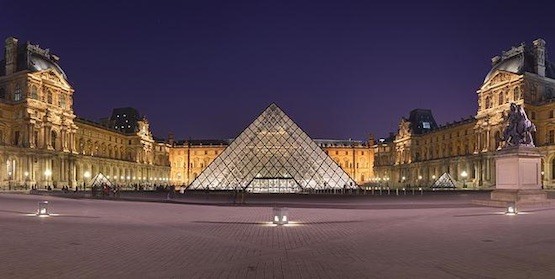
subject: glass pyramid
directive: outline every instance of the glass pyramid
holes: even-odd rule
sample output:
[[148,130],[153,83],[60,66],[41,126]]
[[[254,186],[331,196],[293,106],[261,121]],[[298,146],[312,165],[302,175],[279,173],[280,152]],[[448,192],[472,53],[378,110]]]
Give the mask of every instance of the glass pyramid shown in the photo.
[[352,189],[357,187],[356,183],[302,130],[275,104],[271,104],[267,109],[234,140],[191,184],[188,189],[205,190],[242,190],[261,193],[292,193],[304,191],[311,189],[319,190],[330,189]]

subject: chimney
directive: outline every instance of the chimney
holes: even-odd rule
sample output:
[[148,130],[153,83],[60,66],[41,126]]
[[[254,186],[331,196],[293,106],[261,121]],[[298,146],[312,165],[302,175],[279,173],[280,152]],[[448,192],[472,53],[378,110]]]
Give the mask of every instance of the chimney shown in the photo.
[[18,41],[17,39],[12,37],[8,37],[5,41],[5,74],[8,75],[15,73],[17,68],[17,45]]
[[168,142],[172,147],[174,144],[174,135],[171,131],[168,135]]
[[546,42],[542,39],[541,38],[534,41],[533,42],[534,47],[535,67],[534,69],[539,76],[545,77],[545,61],[546,57],[545,50],[545,46]]
[[371,132],[369,135],[368,141],[368,145],[371,146],[375,145],[375,139],[373,134]]

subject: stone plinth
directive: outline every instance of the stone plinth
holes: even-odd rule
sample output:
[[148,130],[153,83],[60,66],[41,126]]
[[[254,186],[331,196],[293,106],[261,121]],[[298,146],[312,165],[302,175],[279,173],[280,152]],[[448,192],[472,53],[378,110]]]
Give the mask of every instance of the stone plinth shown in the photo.
[[536,147],[518,146],[501,149],[495,157],[496,171],[496,185],[495,189],[491,194],[491,201],[498,202],[506,202],[513,201],[519,204],[540,204],[547,203],[547,196],[546,192],[542,190],[541,173],[541,155]]

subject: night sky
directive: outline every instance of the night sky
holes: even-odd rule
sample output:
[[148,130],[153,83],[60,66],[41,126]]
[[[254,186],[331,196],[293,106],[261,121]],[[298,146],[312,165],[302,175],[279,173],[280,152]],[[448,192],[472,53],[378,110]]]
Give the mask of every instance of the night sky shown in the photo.
[[366,139],[371,132],[380,138],[397,129],[398,120],[415,108],[432,108],[437,122],[442,124],[476,114],[476,92],[490,68],[490,58],[513,46],[542,37],[547,42],[548,54],[555,53],[555,9],[553,1],[384,1],[274,1],[146,1],[0,1],[0,38],[12,37],[39,44],[61,57],[60,63],[75,90],[74,106],[77,116],[95,120],[110,115],[113,107],[134,106],[149,118],[154,136],[165,137],[171,131],[180,139],[231,138],[237,136],[269,103],[275,102],[313,138]]

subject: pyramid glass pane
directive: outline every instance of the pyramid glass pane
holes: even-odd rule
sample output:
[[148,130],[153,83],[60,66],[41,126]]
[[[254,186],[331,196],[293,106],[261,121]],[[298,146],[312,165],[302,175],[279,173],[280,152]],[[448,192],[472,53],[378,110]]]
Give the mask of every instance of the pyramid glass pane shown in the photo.
[[240,189],[251,192],[274,193],[291,193],[315,189],[332,189],[357,188],[356,183],[303,131],[276,105],[272,104],[231,143],[190,185],[189,189],[201,190],[206,189],[223,190]]

